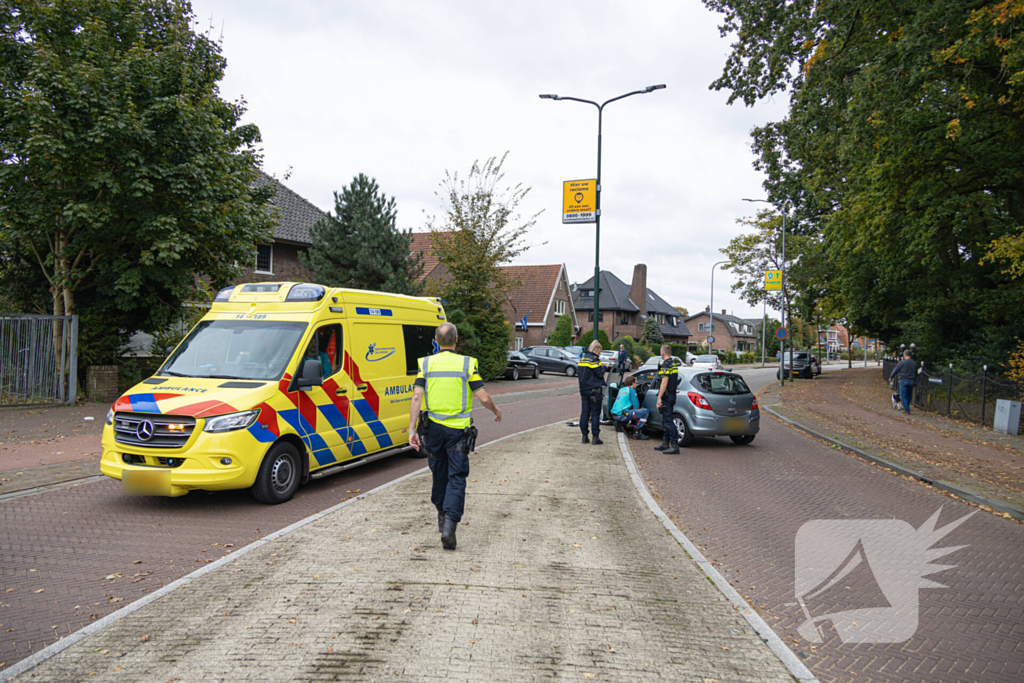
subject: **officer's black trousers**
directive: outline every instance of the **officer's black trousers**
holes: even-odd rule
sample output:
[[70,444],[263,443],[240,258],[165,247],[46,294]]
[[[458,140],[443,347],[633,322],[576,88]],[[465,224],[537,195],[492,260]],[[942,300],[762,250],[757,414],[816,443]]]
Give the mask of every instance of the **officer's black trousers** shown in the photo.
[[459,522],[464,514],[466,486],[466,480],[469,473],[469,460],[468,453],[461,453],[457,446],[463,435],[463,430],[450,428],[428,420],[428,428],[425,441],[429,467],[433,477],[431,500],[438,511],[442,511],[455,522]]
[[580,423],[580,428],[583,436],[588,436],[588,426],[594,437],[599,436],[600,427],[601,405],[592,403],[587,396],[582,396],[582,401]]
[[676,401],[676,397],[672,395],[671,399],[667,396],[662,398],[660,413],[663,424],[664,439],[671,443],[676,444],[679,440],[679,435],[674,420],[674,409]]

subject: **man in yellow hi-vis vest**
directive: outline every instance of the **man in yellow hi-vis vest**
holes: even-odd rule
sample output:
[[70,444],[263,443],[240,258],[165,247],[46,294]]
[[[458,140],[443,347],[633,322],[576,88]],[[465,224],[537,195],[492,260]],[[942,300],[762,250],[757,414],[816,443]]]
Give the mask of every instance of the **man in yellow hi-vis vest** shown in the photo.
[[[409,428],[410,444],[417,452],[423,447],[428,456],[428,464],[433,476],[431,499],[438,512],[438,525],[443,547],[448,550],[456,549],[456,528],[464,513],[466,481],[469,471],[470,442],[475,442],[475,429],[470,425],[473,397],[494,414],[496,423],[501,421],[502,413],[484,389],[484,384],[478,372],[476,359],[454,353],[457,337],[456,325],[444,322],[436,329],[435,338],[440,349],[437,354],[419,359],[419,370],[414,385]],[[417,421],[425,418],[425,425],[417,429]],[[421,418],[421,403],[426,416]]]

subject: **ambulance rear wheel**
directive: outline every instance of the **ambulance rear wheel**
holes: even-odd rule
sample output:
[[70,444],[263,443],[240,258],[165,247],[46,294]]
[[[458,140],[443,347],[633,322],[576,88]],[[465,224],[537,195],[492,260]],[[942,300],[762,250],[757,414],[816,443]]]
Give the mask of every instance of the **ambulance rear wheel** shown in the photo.
[[279,442],[273,446],[264,458],[252,489],[253,495],[258,502],[271,505],[283,503],[291,499],[299,486],[301,474],[299,454],[293,445],[286,442]]

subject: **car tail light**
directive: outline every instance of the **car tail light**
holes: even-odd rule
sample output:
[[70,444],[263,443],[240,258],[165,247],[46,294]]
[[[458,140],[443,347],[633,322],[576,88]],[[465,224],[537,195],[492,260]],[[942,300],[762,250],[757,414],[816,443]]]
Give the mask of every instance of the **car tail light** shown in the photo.
[[756,398],[755,397],[752,401],[751,408],[750,406],[750,411],[756,410],[760,409],[759,408]]
[[692,403],[698,408],[711,411],[712,409],[704,397],[697,393],[693,392],[688,392],[687,396]]

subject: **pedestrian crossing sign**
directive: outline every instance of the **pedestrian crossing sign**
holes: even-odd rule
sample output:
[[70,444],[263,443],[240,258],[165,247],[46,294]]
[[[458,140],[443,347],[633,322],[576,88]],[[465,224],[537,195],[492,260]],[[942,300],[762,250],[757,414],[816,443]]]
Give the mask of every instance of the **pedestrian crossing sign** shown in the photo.
[[765,291],[782,291],[782,270],[765,270],[765,283],[764,287]]

